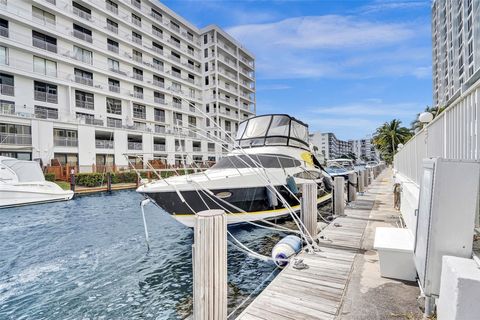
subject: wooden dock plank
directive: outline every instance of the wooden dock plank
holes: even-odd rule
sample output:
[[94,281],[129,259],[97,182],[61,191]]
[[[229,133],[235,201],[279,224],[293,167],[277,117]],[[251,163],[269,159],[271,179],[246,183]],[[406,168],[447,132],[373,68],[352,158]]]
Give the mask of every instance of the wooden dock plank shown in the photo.
[[338,217],[330,224],[322,230],[318,237],[321,251],[314,253],[301,252],[297,257],[303,260],[310,268],[302,270],[295,270],[292,265],[288,265],[237,318],[241,320],[256,320],[325,319],[335,319],[341,305],[342,299],[348,283],[355,257],[361,249],[364,231],[368,223],[368,218],[373,207],[375,195],[361,197],[356,203],[345,209],[345,216]]

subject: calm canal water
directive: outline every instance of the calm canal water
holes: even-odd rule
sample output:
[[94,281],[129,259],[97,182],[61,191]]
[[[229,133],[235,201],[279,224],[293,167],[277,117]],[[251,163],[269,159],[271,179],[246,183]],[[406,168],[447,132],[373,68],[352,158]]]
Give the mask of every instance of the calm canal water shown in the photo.
[[[150,234],[151,251],[147,253],[139,204],[141,197],[133,191],[118,191],[111,194],[107,193],[78,197],[73,201],[0,210],[0,319],[183,319],[191,313],[192,277],[191,248],[194,233],[151,204],[145,208]],[[229,304],[230,310],[256,288],[258,284],[273,271],[273,265],[248,257],[230,245],[228,255]],[[231,230],[236,237],[250,247],[269,255],[270,249],[279,238],[279,234],[268,230],[248,226]]]

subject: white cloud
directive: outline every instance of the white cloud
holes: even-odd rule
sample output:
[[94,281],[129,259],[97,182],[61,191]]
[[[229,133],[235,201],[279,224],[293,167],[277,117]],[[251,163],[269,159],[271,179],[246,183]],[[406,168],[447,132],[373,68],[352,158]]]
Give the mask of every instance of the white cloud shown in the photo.
[[309,111],[316,114],[343,116],[347,117],[352,115],[359,116],[410,116],[425,107],[415,103],[391,103],[393,104],[384,103],[380,100],[374,100],[370,99],[364,102],[352,104],[335,106],[328,106],[312,108]]
[[424,37],[428,39],[429,28],[428,24],[379,22],[371,19],[365,20],[357,16],[326,15],[322,16],[307,16],[290,18],[274,22],[239,25],[226,30],[244,44],[256,55],[257,77],[275,79],[304,78],[362,78],[383,75],[396,75],[400,76],[407,75],[424,77],[425,72],[418,68],[429,64],[430,54],[431,49],[424,44],[418,45],[418,39]]
[[287,90],[292,88],[292,87],[286,84],[257,84],[256,92],[257,91],[266,91],[283,90]]
[[382,0],[380,1],[376,1],[369,5],[362,7],[360,11],[367,13],[373,13],[381,11],[392,10],[399,10],[419,8],[425,7],[430,5],[430,2],[425,0],[426,1],[388,1]]

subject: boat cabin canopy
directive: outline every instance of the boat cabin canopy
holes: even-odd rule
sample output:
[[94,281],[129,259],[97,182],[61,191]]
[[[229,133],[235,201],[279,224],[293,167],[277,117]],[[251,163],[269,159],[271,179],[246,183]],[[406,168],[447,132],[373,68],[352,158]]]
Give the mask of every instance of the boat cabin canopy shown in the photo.
[[308,126],[302,122],[290,116],[281,114],[274,114],[272,115],[264,115],[251,118],[240,123],[237,133],[236,140],[240,147],[280,146],[289,146],[306,149],[308,150]]
[[0,181],[7,182],[41,182],[45,181],[45,179],[42,170],[37,162],[31,161],[18,160],[14,158],[0,157]]
[[349,159],[334,159],[332,160],[328,160],[327,163],[327,167],[338,167],[340,166],[350,170],[354,169],[354,165],[353,160]]

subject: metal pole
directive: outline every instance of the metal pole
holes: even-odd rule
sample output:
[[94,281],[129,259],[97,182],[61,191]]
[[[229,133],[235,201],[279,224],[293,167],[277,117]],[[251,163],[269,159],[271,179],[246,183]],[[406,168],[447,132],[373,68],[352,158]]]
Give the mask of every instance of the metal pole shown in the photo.
[[193,256],[193,274],[194,288],[193,319],[198,320],[227,320],[227,219],[224,210],[208,210],[198,212],[195,217]]
[[301,217],[303,224],[307,230],[310,235],[315,238],[317,234],[317,193],[318,195],[317,184],[314,182],[308,182],[302,185],[301,211]]
[[336,176],[338,177],[334,177],[334,214],[337,215],[343,215],[344,213],[344,208],[345,204],[344,193],[345,180],[344,177]]
[[350,202],[355,201],[356,199],[356,190],[358,186],[357,185],[357,173],[352,173],[348,175],[348,188],[347,201]]
[[112,188],[111,187],[111,174],[109,171],[107,174],[107,191],[110,192],[111,192]]
[[71,191],[75,192],[75,176],[74,169],[72,169],[70,173],[70,187]]

